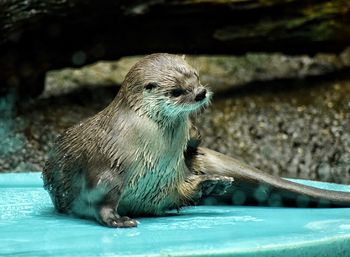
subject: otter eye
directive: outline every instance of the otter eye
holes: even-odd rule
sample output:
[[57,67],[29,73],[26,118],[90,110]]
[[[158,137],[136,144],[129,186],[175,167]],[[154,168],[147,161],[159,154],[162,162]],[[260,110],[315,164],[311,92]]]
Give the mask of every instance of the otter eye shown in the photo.
[[181,95],[185,93],[185,90],[178,88],[174,89],[171,91],[171,96],[175,97],[179,97]]
[[155,83],[153,82],[147,84],[143,87],[147,90],[151,90],[159,86]]

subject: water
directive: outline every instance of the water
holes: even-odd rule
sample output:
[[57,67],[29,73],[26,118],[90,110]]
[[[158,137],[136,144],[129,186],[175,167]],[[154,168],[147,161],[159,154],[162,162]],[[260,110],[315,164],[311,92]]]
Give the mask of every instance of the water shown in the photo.
[[[39,172],[26,174],[0,174],[0,256],[147,256],[280,256],[309,256],[350,256],[350,208],[316,209],[223,206],[201,206],[185,208],[178,213],[172,211],[167,217],[149,218],[140,218],[138,227],[133,229],[114,229],[103,227],[93,221],[78,219],[55,213],[47,192],[43,190]],[[349,187],[345,186],[312,182],[314,185],[348,191]]]

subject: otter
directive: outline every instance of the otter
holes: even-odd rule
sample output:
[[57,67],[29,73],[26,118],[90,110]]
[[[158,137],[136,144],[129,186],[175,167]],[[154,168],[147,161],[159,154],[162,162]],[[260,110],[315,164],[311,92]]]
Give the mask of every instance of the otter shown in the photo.
[[[212,94],[209,89],[201,84],[198,72],[186,62],[184,58],[177,55],[161,53],[146,56],[134,65],[127,74],[115,99],[104,109],[95,115],[66,130],[55,142],[43,171],[44,187],[49,193],[57,212],[70,214],[83,218],[94,219],[104,226],[121,228],[138,226],[135,218],[141,216],[157,216],[165,214],[168,210],[177,209],[194,203],[206,196],[225,196],[225,192],[233,185],[249,185],[245,188],[263,188],[263,192],[280,192],[305,197],[314,201],[325,200],[334,205],[346,206],[350,205],[350,194],[339,192],[322,190],[302,185],[269,175],[227,156],[200,146],[201,140],[199,133],[190,118],[209,104]],[[252,198],[261,198],[255,193]]]

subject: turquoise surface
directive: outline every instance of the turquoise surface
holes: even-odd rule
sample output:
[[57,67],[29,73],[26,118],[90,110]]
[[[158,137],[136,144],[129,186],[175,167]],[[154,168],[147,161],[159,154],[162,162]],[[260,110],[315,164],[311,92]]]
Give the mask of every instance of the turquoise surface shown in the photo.
[[[22,174],[0,174],[0,256],[156,256],[279,256],[305,256],[310,257],[333,256],[350,256],[350,208],[316,209],[289,208],[253,207],[221,206],[201,206],[185,208],[178,215],[175,211],[166,217],[150,218],[141,218],[138,228],[132,229],[114,229],[103,227],[92,221],[73,218],[55,213],[47,193],[43,190],[39,173]],[[306,181],[300,181],[305,184],[345,191],[350,191],[348,186]]]

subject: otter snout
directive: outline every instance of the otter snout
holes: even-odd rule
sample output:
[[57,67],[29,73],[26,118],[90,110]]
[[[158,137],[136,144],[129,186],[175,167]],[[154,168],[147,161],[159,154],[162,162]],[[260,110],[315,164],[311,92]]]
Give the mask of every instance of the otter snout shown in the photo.
[[206,98],[206,96],[207,90],[205,88],[201,88],[197,90],[196,89],[195,101],[200,101]]

